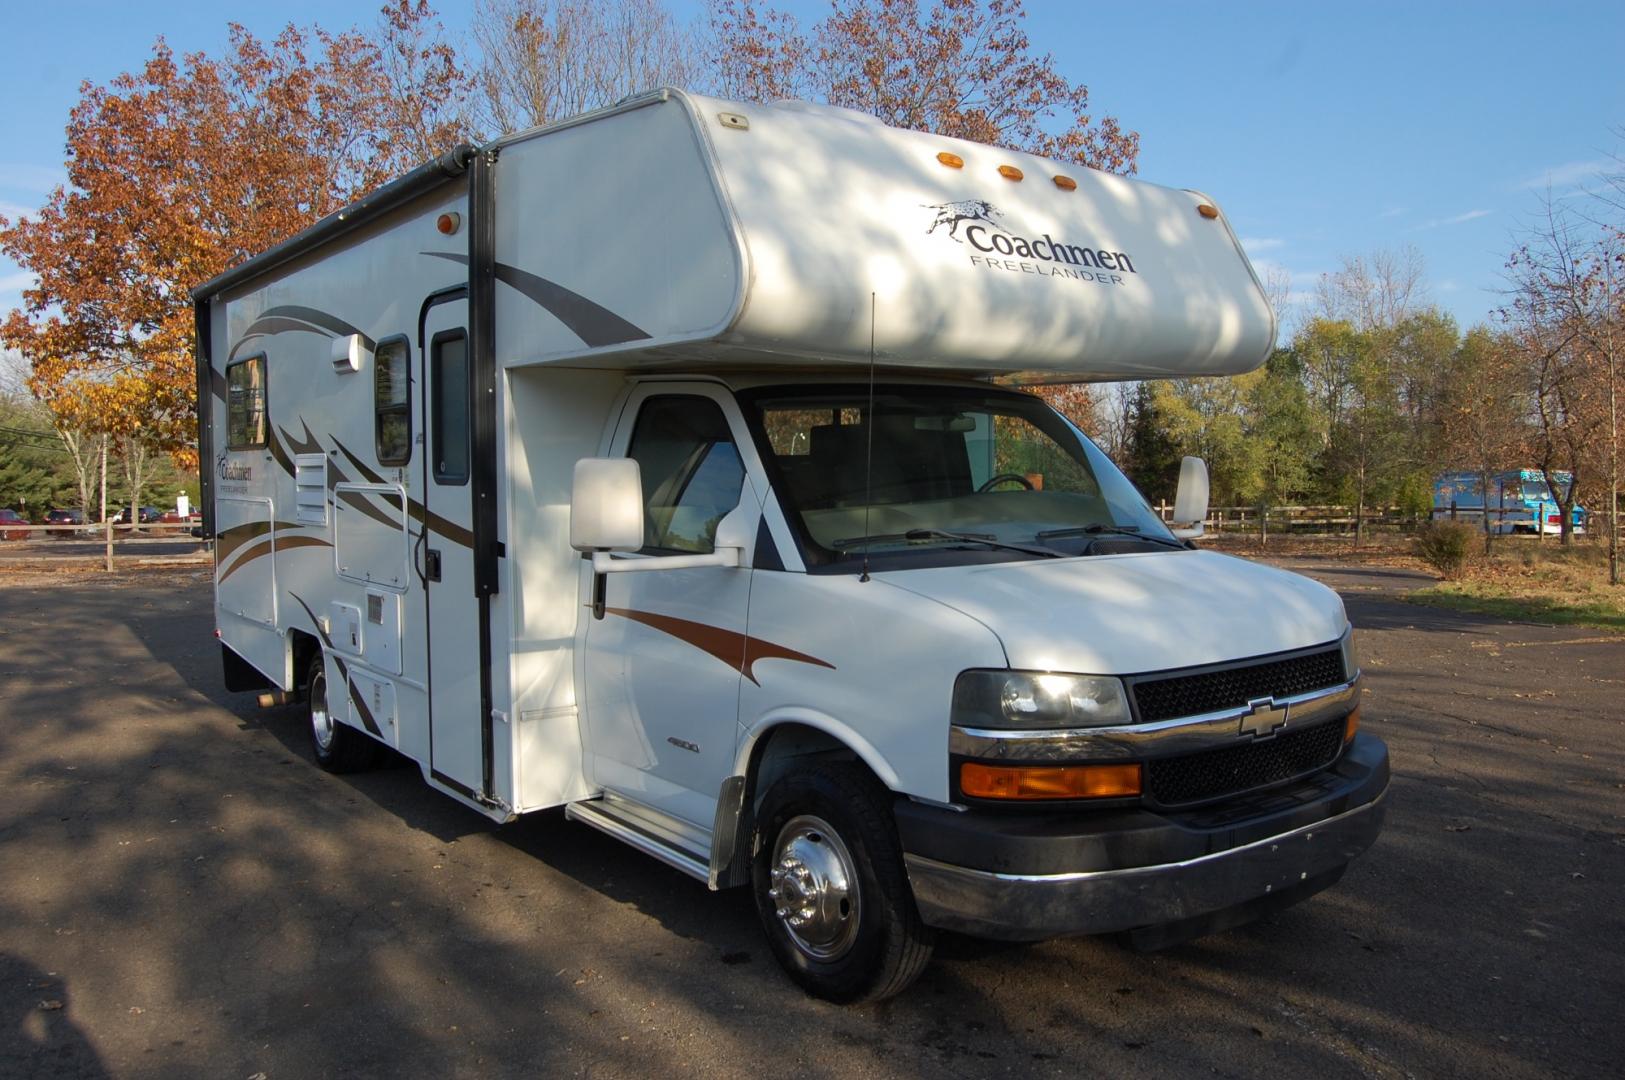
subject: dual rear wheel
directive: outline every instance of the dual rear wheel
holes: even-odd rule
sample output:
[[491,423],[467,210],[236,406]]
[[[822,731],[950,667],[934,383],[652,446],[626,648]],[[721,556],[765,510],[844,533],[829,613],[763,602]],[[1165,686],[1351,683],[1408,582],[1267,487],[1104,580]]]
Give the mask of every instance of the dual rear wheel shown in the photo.
[[[361,771],[377,764],[382,754],[382,745],[364,733],[337,719],[330,708],[326,667],[323,654],[318,651],[309,663],[304,684],[304,696],[313,755],[319,766],[328,772],[339,773]],[[335,700],[343,700],[341,690]]]

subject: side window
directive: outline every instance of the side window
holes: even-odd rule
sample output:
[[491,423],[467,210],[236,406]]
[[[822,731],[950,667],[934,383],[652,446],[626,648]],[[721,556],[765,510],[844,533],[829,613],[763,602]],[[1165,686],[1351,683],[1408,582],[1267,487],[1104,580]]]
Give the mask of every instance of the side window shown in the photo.
[[431,343],[430,392],[432,397],[430,431],[434,480],[444,484],[462,484],[468,482],[470,450],[470,394],[466,339],[462,330],[438,334]]
[[227,408],[227,448],[233,450],[247,449],[267,446],[266,355],[260,354],[229,364],[226,370],[228,391]]
[[399,466],[407,464],[410,458],[412,429],[409,390],[410,349],[405,338],[396,338],[378,344],[374,361],[375,444],[377,461],[383,466]]
[[648,399],[641,408],[627,454],[639,462],[645,506],[645,552],[711,553],[718,522],[739,503],[745,471],[722,409],[706,398],[675,396]]

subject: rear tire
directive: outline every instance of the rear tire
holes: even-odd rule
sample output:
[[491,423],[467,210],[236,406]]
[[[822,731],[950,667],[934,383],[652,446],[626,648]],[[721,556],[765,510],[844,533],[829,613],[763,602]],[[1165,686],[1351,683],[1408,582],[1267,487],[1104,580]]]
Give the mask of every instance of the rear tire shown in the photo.
[[930,962],[935,935],[921,921],[908,883],[892,813],[891,794],[863,769],[847,763],[824,762],[782,778],[764,795],[752,840],[753,891],[762,926],[774,955],[792,979],[812,995],[842,1004],[885,999],[903,991]]
[[318,650],[310,661],[304,686],[308,729],[314,758],[319,766],[328,772],[341,773],[361,771],[372,767],[378,762],[382,748],[377,741],[334,717],[329,707],[328,685],[324,655]]

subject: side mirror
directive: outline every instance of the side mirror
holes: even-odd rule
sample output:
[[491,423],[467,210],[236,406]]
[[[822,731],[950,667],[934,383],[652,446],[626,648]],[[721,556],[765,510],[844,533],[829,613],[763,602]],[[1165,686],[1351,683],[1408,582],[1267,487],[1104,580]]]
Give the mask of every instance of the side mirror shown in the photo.
[[1202,536],[1209,503],[1209,478],[1205,462],[1199,457],[1185,456],[1182,461],[1174,505],[1172,534],[1177,538],[1190,539]]
[[575,550],[598,552],[639,550],[644,541],[643,500],[640,468],[636,460],[628,458],[585,458],[577,461],[574,470],[570,517],[570,543]]

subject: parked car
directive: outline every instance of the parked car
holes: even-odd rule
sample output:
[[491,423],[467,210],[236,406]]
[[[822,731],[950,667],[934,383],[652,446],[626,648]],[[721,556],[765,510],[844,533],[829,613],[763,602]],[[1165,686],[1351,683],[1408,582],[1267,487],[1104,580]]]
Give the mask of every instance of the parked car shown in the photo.
[[0,540],[14,540],[21,541],[29,539],[32,533],[25,529],[13,529],[6,526],[25,526],[29,524],[28,519],[13,509],[0,509]]
[[48,535],[67,536],[74,536],[87,531],[84,511],[77,509],[54,509],[47,514],[45,524],[62,527],[50,529]]
[[[150,506],[140,506],[138,524],[146,524],[156,522],[162,518],[163,512],[159,508]],[[113,518],[114,524],[127,524],[130,520],[130,508],[126,505]]]

